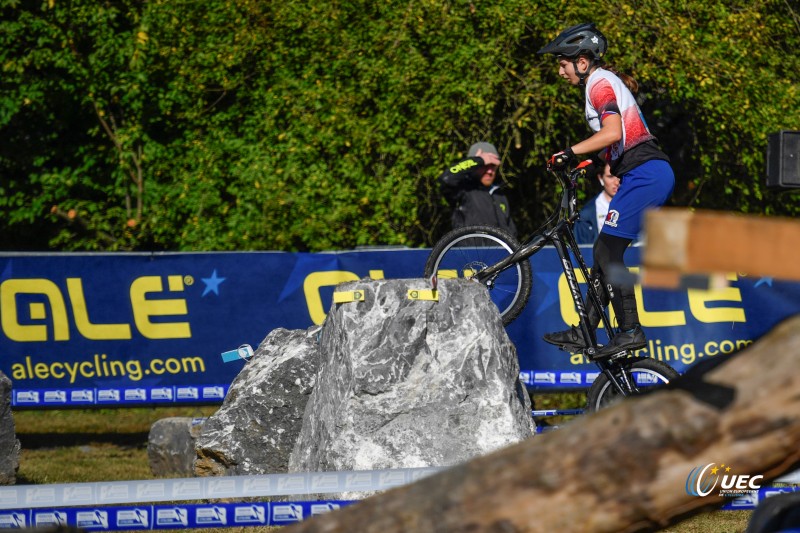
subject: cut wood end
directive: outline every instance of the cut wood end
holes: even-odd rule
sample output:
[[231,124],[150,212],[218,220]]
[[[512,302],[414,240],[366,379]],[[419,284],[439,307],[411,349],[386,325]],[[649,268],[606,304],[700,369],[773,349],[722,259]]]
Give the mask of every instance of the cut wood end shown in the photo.
[[643,269],[670,269],[685,274],[717,275],[724,272],[740,272],[751,276],[772,277],[785,280],[800,280],[800,221],[783,217],[769,217],[676,208],[663,208],[645,213],[644,230],[645,244],[642,256]]

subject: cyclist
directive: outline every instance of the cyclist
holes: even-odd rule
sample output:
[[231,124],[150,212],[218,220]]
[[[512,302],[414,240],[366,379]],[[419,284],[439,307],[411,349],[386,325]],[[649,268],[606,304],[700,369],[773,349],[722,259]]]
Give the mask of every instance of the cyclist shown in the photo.
[[[656,138],[651,134],[633,95],[639,87],[633,78],[604,67],[602,59],[607,49],[607,39],[591,22],[570,26],[537,53],[553,54],[559,62],[559,75],[573,85],[585,88],[585,108],[587,121],[593,133],[590,137],[553,155],[548,162],[548,169],[561,170],[575,163],[578,155],[592,154],[602,150],[613,175],[621,177],[617,194],[610,201],[608,214],[593,249],[593,269],[591,282],[602,286],[601,294],[604,306],[610,301],[618,320],[619,332],[609,343],[598,350],[596,357],[607,357],[624,350],[636,350],[646,346],[646,337],[640,326],[634,289],[632,285],[605,278],[624,269],[624,251],[641,229],[643,212],[647,209],[663,205],[671,196],[674,185],[674,174],[667,157],[658,146]],[[574,325],[568,330],[544,335],[544,340],[569,351],[578,352],[591,344]],[[600,318],[589,305],[589,329],[597,328]]]

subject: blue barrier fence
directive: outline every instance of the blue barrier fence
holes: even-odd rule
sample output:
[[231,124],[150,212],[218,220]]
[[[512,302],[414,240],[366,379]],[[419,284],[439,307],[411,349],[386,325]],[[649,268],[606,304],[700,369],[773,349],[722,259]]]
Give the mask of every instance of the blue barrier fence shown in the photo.
[[[253,501],[257,497],[339,493],[346,492],[381,491],[404,485],[443,470],[439,467],[372,471],[299,473],[293,474],[83,483],[2,487],[0,491],[0,529],[25,529],[49,527],[76,527],[88,531],[115,531],[288,525],[354,503],[358,500]],[[798,470],[774,481],[784,486],[759,487],[726,499],[722,510],[753,510],[765,499],[780,494],[799,490],[800,474]],[[687,488],[681,484],[674,489],[681,492]],[[185,503],[191,500],[206,500],[202,503]]]
[[286,526],[320,514],[326,513],[352,503],[351,501],[282,501],[278,502],[196,504],[144,505],[117,507],[79,508],[23,509],[0,511],[0,528],[17,529],[72,527],[87,531],[114,531],[215,528],[265,526]]
[[[0,254],[0,370],[13,381],[12,404],[18,408],[114,406],[220,403],[244,362],[225,363],[220,355],[246,343],[256,347],[273,328],[306,329],[323,321],[337,283],[365,278],[419,278],[429,249],[390,249],[321,253],[248,252],[236,253]],[[729,287],[718,290],[660,290],[637,287],[640,317],[648,336],[648,345],[639,354],[665,361],[681,372],[702,359],[724,356],[750,344],[782,320],[800,311],[800,284],[731,273]],[[581,357],[561,352],[540,340],[544,333],[562,329],[578,321],[554,249],[546,249],[532,258],[534,285],[532,297],[523,314],[506,329],[518,352],[522,380],[533,390],[565,390],[586,388],[598,374],[595,368]],[[627,263],[638,265],[639,249],[628,249]]]
[[[85,508],[23,509],[0,511],[0,529],[22,529],[60,527],[74,527],[89,531],[110,531],[196,529],[210,528],[268,526],[286,526],[357,502],[348,500],[322,500],[318,501],[294,501],[239,503],[147,505],[141,506]],[[799,487],[771,487],[727,501],[721,510],[754,510],[760,501],[777,494],[798,491]]]

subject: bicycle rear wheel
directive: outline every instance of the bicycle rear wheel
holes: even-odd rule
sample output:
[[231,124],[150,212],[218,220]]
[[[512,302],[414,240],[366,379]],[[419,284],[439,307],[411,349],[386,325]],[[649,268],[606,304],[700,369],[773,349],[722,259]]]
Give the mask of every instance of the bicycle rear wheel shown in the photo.
[[[431,277],[435,272],[440,279],[463,277],[470,280],[479,272],[503,259],[519,248],[519,243],[513,236],[501,229],[487,226],[473,226],[455,229],[444,236],[435,244],[427,260],[424,273],[425,277]],[[527,259],[511,266],[483,283],[489,290],[491,299],[497,307],[504,325],[508,325],[520,315],[530,296],[532,283],[531,265]]]
[[[640,390],[662,386],[679,377],[679,373],[666,363],[650,358],[625,358],[616,363],[618,367],[615,371],[615,375],[621,372],[628,372],[628,379],[632,379]],[[587,412],[595,412],[607,407],[624,398],[605,374],[600,373],[587,392]]]

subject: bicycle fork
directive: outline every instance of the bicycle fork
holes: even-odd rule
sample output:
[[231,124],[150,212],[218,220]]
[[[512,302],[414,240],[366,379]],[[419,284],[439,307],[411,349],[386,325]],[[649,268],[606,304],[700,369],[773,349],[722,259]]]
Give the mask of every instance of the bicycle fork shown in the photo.
[[626,397],[640,392],[636,383],[635,379],[628,366],[621,364],[616,360],[599,360],[594,362],[613,385],[619,394]]

